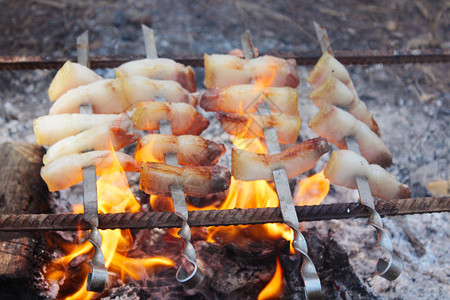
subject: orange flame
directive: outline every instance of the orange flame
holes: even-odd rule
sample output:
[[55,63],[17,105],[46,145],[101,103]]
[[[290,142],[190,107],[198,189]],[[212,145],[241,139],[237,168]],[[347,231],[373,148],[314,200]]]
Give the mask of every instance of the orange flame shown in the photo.
[[[131,234],[129,230],[100,230],[102,241],[101,249],[105,257],[105,264],[108,270],[120,275],[123,281],[130,277],[134,279],[144,278],[149,273],[153,273],[162,268],[170,268],[175,265],[172,260],[164,257],[153,257],[140,259],[127,257],[126,255],[133,241]],[[126,176],[116,156],[115,160],[108,170],[105,170],[97,182],[97,192],[99,213],[135,212],[139,211],[140,206],[130,190]],[[84,254],[91,256],[93,246],[86,241],[78,245],[69,247],[74,249],[63,249],[71,251],[67,255],[56,260],[48,267],[47,279],[52,280],[60,281],[64,280],[65,272],[61,271],[67,265],[76,257]],[[91,299],[96,293],[86,291],[86,278],[83,285],[77,291],[65,299]],[[74,207],[76,213],[82,213],[82,206],[80,205]],[[82,275],[87,276],[87,271]]]
[[153,154],[152,150],[155,144],[156,139],[151,139],[147,144],[143,145],[139,142],[138,143],[134,156],[135,160],[139,163],[144,162],[160,162],[160,159]]
[[[278,66],[276,65],[269,65],[267,69],[272,70],[260,77],[253,78],[253,82],[252,95],[253,99],[249,99],[249,102],[243,101],[239,103],[238,114],[246,114],[249,110],[249,106],[253,112],[255,107],[265,100],[266,96],[265,88],[271,86],[275,78],[277,72]],[[257,115],[250,115],[245,125],[237,125],[245,128],[235,135],[242,138],[254,135],[252,134],[247,135],[251,127],[255,128],[255,125],[259,129],[263,126],[262,121],[259,121]]]
[[295,197],[294,198],[294,203],[301,206],[306,205],[317,205],[321,203],[328,193],[330,188],[330,184],[329,180],[325,178],[323,169],[322,171],[310,177],[303,179],[297,184]]
[[278,70],[278,66],[274,64],[275,65],[268,65],[268,69],[272,71],[266,74],[268,74],[269,75],[264,74],[264,76],[256,78],[254,78],[254,83],[256,91],[257,90],[262,90],[266,87],[268,87],[272,86],[272,84],[276,76]]
[[[267,182],[263,181],[244,182],[232,179],[228,196],[219,209],[246,208],[269,207],[275,207],[279,206],[278,196],[271,186]],[[291,241],[290,253],[294,253],[295,251],[292,246],[293,236],[293,232],[286,224],[265,224],[257,226],[244,226],[208,228],[208,236],[207,241],[212,242],[229,240],[234,241],[244,238],[264,239],[277,239],[282,238]],[[320,204],[329,191],[329,182],[324,177],[322,172],[300,182],[298,191],[295,198],[302,204]],[[282,288],[282,267],[277,259],[277,269],[273,278],[260,294],[258,299],[272,299],[280,296]],[[238,137],[232,137],[232,141],[235,147],[257,153],[267,153],[265,145],[258,139],[245,139]],[[255,79],[254,84],[255,91],[259,94],[255,100],[259,104],[264,98],[264,89],[272,84],[277,72],[277,67],[273,65],[273,70],[268,77]],[[249,128],[247,123],[247,128],[241,136],[245,136]],[[241,106],[241,111],[244,111]]]
[[[242,181],[232,178],[230,184],[229,192],[226,198],[218,208],[214,206],[209,206],[200,208],[194,207],[188,204],[189,209],[205,210],[218,209],[249,208],[272,207],[278,207],[279,203],[277,194],[274,190],[270,183],[262,180],[249,182]],[[265,224],[261,225],[224,227],[211,227],[207,228],[208,234],[206,241],[211,243],[220,242],[239,242],[246,239],[257,240],[272,240],[283,239],[293,241],[293,232],[286,224]],[[329,181],[327,186],[322,174],[320,173],[312,177],[319,178],[315,181],[310,181],[302,180],[300,184],[302,187],[297,193],[295,198],[301,202],[314,194],[314,203],[320,203],[328,192],[329,186]],[[282,269],[279,261],[277,258],[277,267],[273,278],[260,294],[258,299],[272,299],[280,296],[282,289]],[[231,140],[236,148],[243,149],[256,153],[262,153],[267,154],[267,149],[260,138],[246,139],[241,137],[231,136]],[[277,72],[277,66],[269,66],[273,70],[268,77],[255,78],[254,85],[257,97],[255,99],[259,104],[264,96],[264,89],[272,84]],[[156,210],[173,210],[168,200],[169,199],[153,196],[150,199],[151,206]],[[151,147],[146,147],[146,154],[139,153],[139,160],[152,161]],[[240,113],[245,113],[246,108],[241,102],[240,109]],[[291,244],[291,253],[295,252]],[[245,130],[240,136],[244,136],[246,132]],[[175,237],[175,230],[173,234]]]
[[258,300],[274,299],[278,299],[282,292],[282,288],[283,272],[278,256],[277,259],[276,269],[272,278],[262,291],[260,293],[258,296]]

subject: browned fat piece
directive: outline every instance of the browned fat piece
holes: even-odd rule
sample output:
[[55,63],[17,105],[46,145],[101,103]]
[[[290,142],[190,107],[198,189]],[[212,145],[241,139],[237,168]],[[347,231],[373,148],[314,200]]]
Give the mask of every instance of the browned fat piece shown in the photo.
[[119,120],[101,124],[95,126],[74,136],[67,137],[57,142],[49,148],[43,158],[44,164],[47,164],[57,159],[66,155],[75,154],[93,150],[110,150],[114,149],[116,151],[136,141],[139,137],[139,133],[127,115],[123,113],[123,118]]
[[141,169],[140,188],[148,194],[164,196],[171,196],[171,185],[178,185],[182,187],[186,195],[197,197],[204,197],[210,194],[226,190],[230,184],[231,174],[226,168],[219,166],[200,166],[178,167],[172,166],[165,164],[153,162],[141,163]]
[[384,199],[398,199],[407,198],[411,195],[410,190],[407,186],[399,182],[394,176],[378,165],[374,164],[369,164],[367,160],[361,156],[349,150],[340,150],[332,153],[330,160],[324,170],[325,177],[329,179],[331,183],[353,189],[357,189],[356,176],[367,177],[371,191],[374,196]]
[[245,138],[264,137],[263,129],[265,128],[274,127],[277,133],[279,141],[282,143],[295,143],[297,139],[299,131],[301,127],[302,119],[298,116],[294,116],[278,113],[274,113],[270,115],[264,116],[257,114],[241,114],[229,113],[218,111],[216,115],[226,133]]
[[162,97],[168,102],[180,102],[196,104],[198,99],[198,93],[190,93],[181,86],[178,82],[172,81],[150,79],[142,76],[131,76],[129,77],[121,77],[114,79],[107,79],[101,80],[69,90],[56,100],[50,109],[50,114],[77,113],[80,111],[80,106],[89,104],[92,105],[93,112],[97,114],[105,114],[120,113],[129,109],[135,104],[139,102],[152,100],[158,97]]
[[196,90],[195,73],[192,67],[183,65],[174,61],[175,60],[164,58],[148,58],[144,59],[131,61],[123,64],[116,69],[116,73],[118,77],[125,77],[138,75],[153,79],[169,80],[176,81],[185,89],[190,92],[195,92]]
[[139,167],[135,160],[130,156],[121,152],[105,151],[92,151],[80,154],[73,154],[64,156],[49,163],[41,169],[41,176],[47,184],[50,192],[52,192],[66,189],[82,180],[82,168],[92,166],[96,166],[97,175],[105,174],[103,173],[109,171],[110,166],[117,160],[125,172],[131,171],[135,172],[139,172]]
[[309,125],[314,132],[320,136],[324,137],[330,142],[334,144],[340,149],[347,149],[347,144],[344,137],[352,136],[357,140],[362,156],[367,159],[370,163],[374,163],[386,168],[392,164],[392,156],[389,149],[380,138],[374,132],[370,130],[368,126],[357,119],[349,113],[331,105],[325,104],[319,112],[310,120]]
[[186,103],[172,103],[148,101],[137,104],[136,109],[131,118],[136,128],[143,130],[157,130],[159,127],[159,122],[162,120],[169,120],[171,124],[172,132],[175,135],[180,135],[189,134],[198,135],[209,126],[209,120],[200,114],[194,106]]
[[206,111],[222,111],[232,113],[252,113],[256,111],[259,104],[266,102],[270,104],[271,110],[272,112],[281,113],[298,116],[297,95],[297,91],[295,88],[287,87],[266,87],[260,88],[256,85],[248,84],[238,85],[222,88],[207,89],[201,97],[200,102],[200,106]]
[[136,160],[140,162],[146,162],[150,161],[163,163],[165,161],[164,154],[167,153],[176,153],[179,164],[183,165],[198,166],[204,166],[216,164],[220,156],[225,153],[225,146],[203,138],[199,136],[191,135],[183,135],[179,136],[158,134],[150,134],[139,139],[136,150]]
[[204,54],[205,70],[205,85],[208,89],[217,87],[221,88],[241,84],[247,84],[260,81],[267,86],[281,87],[286,86],[296,88],[299,82],[297,70],[297,65],[295,59],[284,59],[271,56],[262,56],[248,60],[242,59],[234,55],[216,54],[210,55]]
[[283,167],[286,171],[288,178],[293,178],[313,168],[317,161],[321,156],[329,151],[329,146],[325,138],[319,137],[311,139],[295,145],[277,154],[271,155],[254,153],[243,150],[232,150],[232,174],[236,179],[245,181],[262,180],[273,180],[272,171]]

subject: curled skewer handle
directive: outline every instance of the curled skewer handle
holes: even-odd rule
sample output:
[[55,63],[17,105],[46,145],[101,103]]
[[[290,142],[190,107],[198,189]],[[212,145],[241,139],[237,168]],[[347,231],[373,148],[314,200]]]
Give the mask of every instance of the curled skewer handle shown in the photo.
[[378,233],[378,239],[377,243],[379,247],[387,253],[389,257],[388,262],[381,258],[379,258],[376,266],[376,273],[380,276],[390,281],[396,280],[402,271],[403,267],[401,259],[394,253],[392,244],[388,234],[383,228],[383,224],[380,216],[374,207],[374,204],[372,196],[370,192],[369,184],[367,178],[363,177],[357,176],[356,181],[360,195],[361,203],[370,209],[371,214],[367,222],[376,229]]
[[189,225],[184,220],[182,226],[178,233],[180,237],[184,239],[185,244],[185,248],[183,252],[183,255],[186,259],[194,268],[191,273],[190,273],[183,268],[183,266],[180,266],[176,274],[177,281],[181,283],[184,287],[188,289],[192,289],[198,286],[202,281],[204,277],[203,273],[198,266],[196,262],[196,257],[195,250],[193,246],[190,241],[191,234]]
[[[292,245],[295,250],[301,254],[303,262],[301,268],[301,274],[304,282],[306,299],[311,300],[318,300],[322,299],[322,294],[321,283],[314,265],[308,254],[308,248],[306,240],[299,230],[299,224],[295,209],[293,206],[293,202],[288,181],[286,170],[284,168],[273,170],[273,176],[277,193],[279,198],[280,208],[284,222],[294,231],[294,238],[292,242]],[[271,130],[275,131],[272,127]]]
[[98,266],[93,264],[93,262],[90,262],[91,268],[92,269],[91,273],[88,273],[87,282],[87,291],[97,292],[98,293],[102,293],[105,289],[108,276],[108,272],[107,269],[103,266]]
[[[379,247],[387,253],[389,257],[388,261],[379,258],[377,263],[376,270],[377,274],[386,279],[392,281],[398,277],[402,271],[403,267],[401,259],[394,253],[392,243],[388,234],[383,228],[383,224],[380,216],[376,210],[375,211],[374,200],[370,188],[368,180],[366,177],[356,176],[356,181],[361,203],[370,209],[371,214],[367,222],[376,229],[378,233],[378,239],[377,243]],[[360,152],[357,140],[352,137],[347,137],[346,141],[348,149],[360,155]]]
[[185,246],[183,251],[183,255],[186,259],[193,267],[193,269],[191,273],[184,269],[182,265],[179,268],[176,274],[177,281],[181,283],[184,287],[188,289],[192,289],[198,286],[202,281],[204,277],[203,273],[197,264],[196,259],[196,255],[195,250],[191,242],[191,230],[189,225],[187,221],[188,219],[188,212],[186,203],[184,193],[182,189],[179,185],[172,185],[171,188],[172,198],[174,202],[175,213],[183,220],[182,226],[178,232],[178,235],[184,240]]
[[101,236],[97,228],[91,221],[85,220],[88,223],[91,230],[90,234],[87,239],[94,247],[94,254],[90,262],[91,268],[91,273],[88,274],[87,281],[87,290],[99,293],[103,292],[106,286],[107,281],[108,277],[108,272],[105,266],[105,261],[104,256],[100,248],[101,244]]

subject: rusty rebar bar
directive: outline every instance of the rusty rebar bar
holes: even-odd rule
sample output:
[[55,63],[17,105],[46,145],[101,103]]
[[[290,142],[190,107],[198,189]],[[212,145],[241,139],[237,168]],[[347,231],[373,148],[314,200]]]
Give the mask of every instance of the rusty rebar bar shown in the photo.
[[[189,212],[189,222],[191,227],[240,225],[274,223],[283,223],[279,207],[273,208],[239,209],[217,210],[197,210]],[[24,214],[20,215],[2,214],[0,218],[0,231],[31,231],[54,230],[62,231],[67,230],[89,230],[89,225],[83,221],[83,214]],[[168,228],[181,227],[182,220],[172,212],[141,212],[133,213],[99,214],[99,229],[132,229],[155,228]],[[377,201],[375,206],[381,217],[398,215],[417,214],[443,212],[450,212],[450,196],[414,198],[395,200],[383,200]],[[369,217],[370,213],[368,209],[359,203],[353,202],[351,203],[327,204],[311,206],[297,206],[296,210],[299,221],[316,221],[336,219],[365,218]]]
[[[450,62],[450,54],[447,50],[437,49],[426,49],[424,50],[388,50],[383,51],[379,50],[373,51],[335,51],[336,58],[344,65],[401,64],[414,63],[446,63]],[[59,69],[68,60],[76,61],[76,57],[53,58],[31,57],[4,56],[0,58],[0,70],[23,70],[46,69]],[[109,55],[107,56],[90,56],[91,69],[113,68],[131,60],[139,59],[143,59],[144,56]],[[296,60],[299,65],[315,65],[321,56],[316,54],[288,53],[262,53],[285,58],[292,58]],[[186,54],[182,55],[176,55],[166,58],[170,58],[180,63],[197,67],[203,67],[203,54]],[[162,54],[161,57],[166,57]]]

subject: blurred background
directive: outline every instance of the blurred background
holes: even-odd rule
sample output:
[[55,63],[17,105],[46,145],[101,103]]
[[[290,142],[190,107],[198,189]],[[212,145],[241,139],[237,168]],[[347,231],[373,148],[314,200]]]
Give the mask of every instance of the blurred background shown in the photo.
[[157,49],[164,55],[211,52],[220,53],[227,52],[239,46],[239,36],[245,28],[250,29],[256,43],[262,52],[272,51],[282,53],[290,52],[301,53],[320,53],[311,22],[316,21],[327,28],[333,47],[338,50],[410,49],[435,47],[449,48],[449,34],[448,1],[440,0],[424,1],[420,0],[368,1],[345,0],[339,1],[306,0],[302,1],[162,1],[75,1],[63,0],[7,1],[1,0],[0,25],[3,32],[0,41],[0,55],[33,55],[59,57],[75,54],[73,44],[74,37],[86,30],[90,31],[92,55],[123,54],[142,54],[140,27],[141,22],[152,27],[157,33]]

